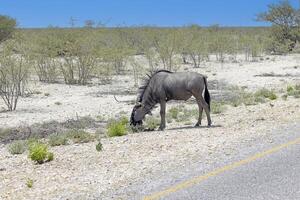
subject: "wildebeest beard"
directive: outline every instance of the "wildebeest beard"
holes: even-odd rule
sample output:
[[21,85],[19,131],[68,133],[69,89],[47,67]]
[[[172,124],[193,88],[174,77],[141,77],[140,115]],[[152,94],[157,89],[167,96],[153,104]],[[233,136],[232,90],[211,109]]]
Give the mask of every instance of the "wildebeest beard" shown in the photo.
[[130,121],[130,125],[133,126],[142,125],[143,123],[143,121],[142,120],[138,121],[135,120],[134,117],[136,111],[139,106],[135,105],[137,106],[134,106],[134,107],[131,114]]

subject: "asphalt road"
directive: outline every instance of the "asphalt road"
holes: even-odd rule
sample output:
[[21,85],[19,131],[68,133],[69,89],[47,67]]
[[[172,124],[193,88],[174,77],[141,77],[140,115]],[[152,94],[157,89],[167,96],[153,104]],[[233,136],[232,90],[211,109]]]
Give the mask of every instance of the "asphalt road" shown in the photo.
[[[169,183],[169,185],[165,182],[161,185],[162,180],[167,179],[168,175],[164,174],[160,180],[153,180],[152,184],[161,186],[153,188],[151,192],[144,196],[143,199],[187,200],[248,200],[300,200],[300,123],[285,127],[284,129],[273,132],[270,136],[274,142],[270,144],[258,141],[252,146],[241,149],[238,155],[231,158],[225,161],[220,160],[216,167],[212,166],[210,169],[202,170],[188,170],[185,172],[175,172],[180,174],[187,173],[174,183]],[[270,152],[263,153],[270,150]]]
[[226,171],[201,182],[189,188],[183,189],[171,194],[163,199],[193,199],[201,200],[199,199],[208,200],[232,200],[237,199],[250,200],[265,200],[263,199],[272,200],[300,200],[300,143],[299,143],[280,150],[274,153],[270,154],[246,164],[240,166],[234,169]]

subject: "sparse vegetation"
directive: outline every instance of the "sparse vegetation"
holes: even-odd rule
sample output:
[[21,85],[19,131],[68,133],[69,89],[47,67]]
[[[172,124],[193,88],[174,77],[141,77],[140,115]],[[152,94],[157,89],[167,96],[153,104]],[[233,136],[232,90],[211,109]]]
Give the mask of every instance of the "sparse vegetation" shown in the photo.
[[50,146],[57,146],[66,145],[68,141],[67,136],[64,134],[53,134],[51,135],[50,136],[48,142]]
[[226,109],[226,108],[223,103],[217,102],[211,102],[211,112],[214,114],[218,114],[223,113]]
[[272,100],[278,99],[277,98],[277,96],[274,91],[269,90],[265,88],[261,89],[256,92],[255,93],[254,95],[256,99],[258,99],[262,97],[265,98]]
[[66,133],[67,137],[75,143],[85,143],[89,142],[94,141],[95,137],[91,134],[83,130],[79,130],[73,129],[75,130],[71,130]]
[[14,140],[24,140],[30,138],[46,138],[52,134],[63,133],[73,130],[79,130],[89,128],[97,128],[102,125],[97,124],[95,119],[92,118],[88,116],[84,117],[77,117],[77,119],[70,119],[64,122],[52,121],[41,123],[37,123],[30,126],[22,126],[14,128],[0,128],[0,142],[6,143],[10,142]]
[[160,124],[160,119],[158,117],[150,116],[146,118],[145,123],[145,129],[151,131],[155,130]]
[[180,110],[178,107],[173,107],[168,110],[168,114],[166,115],[169,115],[171,118],[176,120],[177,118],[178,120],[178,117]]
[[11,154],[15,155],[13,154],[23,154],[27,149],[27,145],[26,141],[20,140],[16,140],[18,141],[14,141],[8,145],[8,150]]
[[297,85],[297,83],[295,86],[291,86],[291,85],[287,87],[287,94],[285,95],[289,96],[292,96],[296,98],[300,98],[300,84]]

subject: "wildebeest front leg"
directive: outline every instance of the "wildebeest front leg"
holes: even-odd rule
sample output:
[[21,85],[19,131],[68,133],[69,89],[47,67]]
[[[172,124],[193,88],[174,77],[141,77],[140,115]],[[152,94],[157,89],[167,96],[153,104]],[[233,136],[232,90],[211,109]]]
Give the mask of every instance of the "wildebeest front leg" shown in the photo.
[[195,126],[196,126],[196,127],[201,125],[202,118],[203,112],[203,108],[200,101],[198,99],[197,102],[199,110],[199,114],[198,121]]
[[161,121],[160,125],[159,130],[164,130],[166,126],[165,118],[166,106],[166,101],[161,101],[160,104],[160,111]]

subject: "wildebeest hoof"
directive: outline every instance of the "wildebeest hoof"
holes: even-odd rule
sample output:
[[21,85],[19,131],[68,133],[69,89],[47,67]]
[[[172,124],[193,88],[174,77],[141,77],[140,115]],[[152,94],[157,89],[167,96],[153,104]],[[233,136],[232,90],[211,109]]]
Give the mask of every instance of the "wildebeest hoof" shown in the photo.
[[197,123],[193,126],[195,127],[199,127],[200,125],[201,124]]
[[164,131],[165,127],[159,127],[159,131]]

